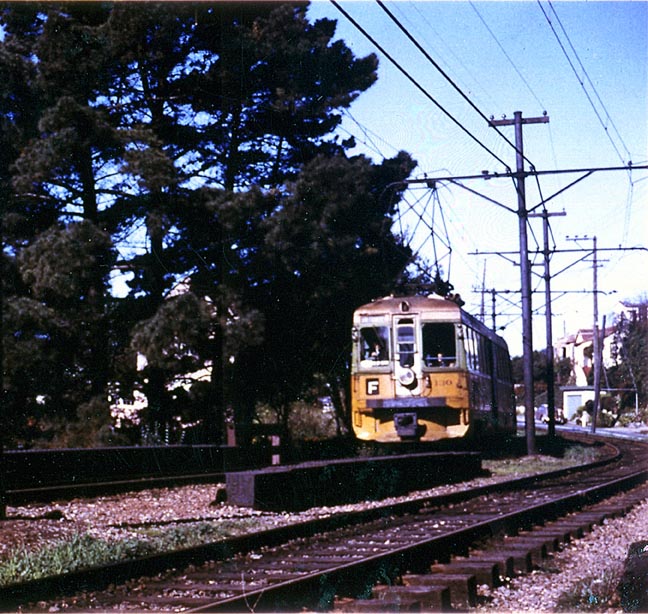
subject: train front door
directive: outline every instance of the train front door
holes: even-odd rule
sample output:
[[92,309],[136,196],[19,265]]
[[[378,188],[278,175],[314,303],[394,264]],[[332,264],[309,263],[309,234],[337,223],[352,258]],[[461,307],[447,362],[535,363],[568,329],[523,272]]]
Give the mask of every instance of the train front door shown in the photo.
[[419,319],[417,315],[399,315],[394,317],[393,327],[394,335],[394,346],[395,350],[394,363],[395,392],[397,397],[410,397],[421,394],[421,353],[419,345]]
[[421,378],[422,373],[421,360],[421,353],[419,345],[419,319],[417,315],[396,315],[393,320],[394,344],[395,349],[394,364],[395,394],[393,419],[394,427],[398,436],[402,439],[417,440],[424,430],[418,422],[418,411],[417,402],[422,389]]

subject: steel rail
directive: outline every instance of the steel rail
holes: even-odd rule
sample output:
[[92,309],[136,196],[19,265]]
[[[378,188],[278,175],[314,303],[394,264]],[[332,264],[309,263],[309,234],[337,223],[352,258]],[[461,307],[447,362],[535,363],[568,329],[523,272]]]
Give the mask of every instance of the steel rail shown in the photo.
[[[118,583],[137,576],[157,573],[172,567],[178,568],[208,560],[224,560],[234,555],[263,547],[275,546],[297,538],[306,538],[324,531],[332,531],[347,524],[358,524],[403,514],[414,514],[445,504],[456,504],[464,501],[470,496],[474,498],[496,492],[536,488],[550,479],[557,479],[583,470],[571,468],[509,481],[504,485],[496,484],[451,495],[424,498],[360,512],[342,514],[329,518],[276,529],[187,550],[115,564],[97,569],[0,589],[0,603],[16,607],[28,601],[40,601],[48,599],[55,594],[69,594],[81,588],[92,590],[108,583]],[[366,558],[362,563],[362,569],[370,570],[393,561],[414,560],[423,551],[451,545],[460,535],[451,533],[446,537],[438,537],[428,543],[424,540],[414,546],[403,547],[390,554],[383,554]],[[198,611],[243,607],[242,599],[251,599],[266,603],[275,590],[280,602],[297,591],[297,585],[290,582],[271,588],[265,587],[258,592],[246,591],[245,595],[231,600],[209,601],[194,609]],[[302,577],[307,594],[320,589],[323,581],[336,575],[344,580],[345,576],[354,576],[357,565],[348,564],[340,566],[338,573],[330,569]],[[464,530],[464,535],[484,536],[507,520],[501,517],[492,517]],[[570,494],[577,505],[591,498],[597,487],[591,486]],[[609,465],[619,459],[618,449],[615,456],[584,465],[588,468]],[[549,503],[544,503],[531,513],[537,516],[549,511]],[[616,478],[618,485],[634,478]],[[645,472],[636,472],[636,476],[646,479]],[[592,438],[586,435],[584,439],[591,442]]]
[[491,538],[503,532],[512,534],[536,524],[542,524],[549,518],[554,519],[648,480],[648,470],[640,470],[605,483],[580,489],[566,496],[556,496],[549,501],[533,505],[501,515],[497,514],[441,536],[435,536],[366,557],[359,561],[351,561],[307,574],[301,577],[247,591],[242,595],[214,601],[188,610],[192,612],[235,612],[246,611],[253,602],[256,611],[276,611],[276,607],[292,609],[332,607],[332,602],[322,603],[322,589],[325,585],[336,587],[357,584],[357,578],[386,577],[390,575],[388,570],[393,570],[392,577],[402,570],[420,570],[422,561],[433,562],[440,559],[448,559],[460,544],[460,549],[467,550],[469,545]]

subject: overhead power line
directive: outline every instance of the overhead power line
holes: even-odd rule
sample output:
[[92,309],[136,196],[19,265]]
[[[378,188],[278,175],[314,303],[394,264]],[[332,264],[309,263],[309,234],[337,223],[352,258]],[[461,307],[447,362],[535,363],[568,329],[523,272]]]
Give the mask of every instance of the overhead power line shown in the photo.
[[[585,78],[581,78],[577,70],[550,17],[547,13],[542,5],[540,0],[537,0],[538,4],[544,15],[560,47],[586,96],[588,101],[621,162],[626,163],[630,161],[631,155],[629,151],[600,96],[597,91],[595,86],[583,64],[551,1],[549,0],[548,3],[572,52],[576,59]],[[625,160],[611,136],[607,125],[596,106],[585,85],[585,79],[586,79],[605,115],[605,119],[613,128],[627,155]]]
[[[381,0],[375,1],[397,26],[444,78],[482,119],[489,125],[491,125],[490,119],[482,112],[454,81],[429,54],[389,9],[384,4]],[[499,136],[510,146],[517,151],[516,145],[498,129],[495,129]],[[524,159],[533,167],[536,166],[524,155]]]
[[507,171],[511,171],[509,165],[464,126],[446,109],[388,52],[344,9],[340,5],[336,0],[330,0],[333,5],[349,20],[351,24],[363,34],[393,65],[429,100],[447,117],[476,143],[504,166]]
[[[455,63],[474,85],[473,89],[478,88],[484,96],[489,99],[491,108],[495,108],[498,104],[490,93],[484,86],[479,66],[470,65],[458,54],[441,31],[436,28],[434,23],[430,20],[425,12],[421,10],[421,3],[416,0],[410,0],[408,4],[416,13],[416,18],[413,20],[409,18],[407,13],[403,8],[404,3],[398,2],[392,6],[394,11],[400,14],[401,18],[409,22],[410,26],[418,29],[419,33],[425,40],[426,48],[431,49],[438,58],[444,59],[443,53],[447,52],[451,60],[445,60],[446,66]],[[443,52],[437,48],[439,44],[443,47]],[[451,32],[448,32],[451,38],[455,35]],[[475,74],[476,67],[480,74]]]
[[540,100],[526,79],[508,54],[503,46],[483,17],[472,0],[470,0],[470,4],[480,20],[495,42],[498,46],[500,50],[511,65],[519,77],[541,108],[546,108]]
[[364,139],[359,139],[359,137],[348,130],[344,129],[349,135],[361,141],[367,148],[371,149],[383,158],[386,158],[385,154],[381,150],[377,142],[378,141],[397,152],[400,150],[379,135],[359,122],[351,113],[347,108],[341,112],[352,121],[362,132]]

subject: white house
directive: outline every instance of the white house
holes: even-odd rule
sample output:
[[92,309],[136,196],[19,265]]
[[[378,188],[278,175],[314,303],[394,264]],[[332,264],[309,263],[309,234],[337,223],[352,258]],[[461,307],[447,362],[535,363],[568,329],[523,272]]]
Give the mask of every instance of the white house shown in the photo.
[[[587,380],[593,365],[593,345],[594,339],[593,330],[589,329],[579,329],[576,333],[568,335],[554,342],[554,350],[556,359],[570,358],[572,365],[572,374],[575,386],[588,386]],[[606,326],[603,339],[602,354],[602,363],[606,368],[612,365],[612,345],[614,338],[615,326]]]

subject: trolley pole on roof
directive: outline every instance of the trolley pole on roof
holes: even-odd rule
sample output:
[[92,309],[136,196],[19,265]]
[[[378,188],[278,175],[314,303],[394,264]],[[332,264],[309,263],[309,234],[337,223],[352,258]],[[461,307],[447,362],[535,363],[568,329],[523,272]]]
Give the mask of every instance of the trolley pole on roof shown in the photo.
[[490,127],[514,125],[515,131],[516,163],[515,183],[517,192],[520,253],[521,287],[523,333],[522,337],[523,351],[524,384],[525,430],[527,449],[527,454],[532,455],[537,454],[535,430],[533,375],[532,309],[531,272],[531,267],[528,254],[528,213],[526,205],[525,182],[526,172],[524,166],[523,137],[522,124],[539,123],[548,123],[550,118],[546,115],[539,117],[522,119],[522,111],[514,111],[514,120],[490,120]]

